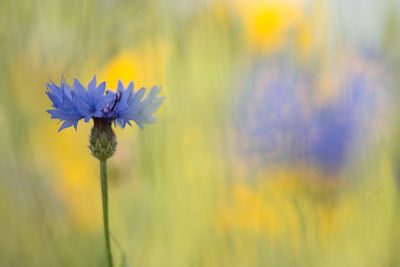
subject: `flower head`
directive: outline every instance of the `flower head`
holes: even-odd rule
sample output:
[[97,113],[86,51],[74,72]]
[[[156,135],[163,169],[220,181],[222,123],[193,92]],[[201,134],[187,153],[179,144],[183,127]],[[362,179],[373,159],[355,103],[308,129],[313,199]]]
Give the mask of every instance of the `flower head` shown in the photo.
[[371,85],[378,87],[377,83],[362,73],[354,73],[350,72],[348,77],[339,83],[338,90],[339,96],[322,105],[317,98],[308,97],[306,102],[301,94],[312,96],[312,90],[320,89],[313,82],[313,77],[286,67],[271,67],[263,64],[254,68],[250,74],[253,82],[246,89],[238,110],[240,113],[236,120],[238,132],[241,140],[238,144],[239,151],[255,163],[264,165],[271,164],[288,164],[293,165],[306,163],[312,167],[330,174],[336,173],[344,169],[350,161],[352,156],[361,146],[364,138],[370,130],[372,117],[380,110],[379,101],[380,96]]
[[161,105],[165,98],[158,96],[161,88],[153,86],[148,94],[144,99],[145,91],[144,87],[135,92],[133,82],[130,83],[125,89],[121,81],[119,81],[117,91],[109,91],[105,94],[106,83],[102,82],[97,86],[96,75],[88,85],[87,89],[75,78],[73,89],[62,80],[59,87],[52,82],[47,84],[47,94],[52,102],[53,109],[46,111],[51,114],[51,118],[58,119],[64,122],[58,131],[73,125],[77,130],[78,121],[82,119],[87,123],[91,118],[104,120],[104,122],[118,124],[123,128],[127,124],[131,126],[131,121],[134,121],[142,130],[145,124],[154,123],[157,119],[152,115]]

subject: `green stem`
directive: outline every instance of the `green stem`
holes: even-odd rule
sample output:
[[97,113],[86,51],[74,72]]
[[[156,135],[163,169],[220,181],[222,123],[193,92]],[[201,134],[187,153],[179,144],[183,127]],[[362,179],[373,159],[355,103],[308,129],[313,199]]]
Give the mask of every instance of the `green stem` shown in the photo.
[[112,254],[111,252],[110,239],[109,223],[108,218],[108,194],[107,175],[107,171],[106,160],[100,160],[100,173],[101,185],[102,195],[103,213],[104,231],[105,239],[106,251],[108,263],[108,267],[113,267]]

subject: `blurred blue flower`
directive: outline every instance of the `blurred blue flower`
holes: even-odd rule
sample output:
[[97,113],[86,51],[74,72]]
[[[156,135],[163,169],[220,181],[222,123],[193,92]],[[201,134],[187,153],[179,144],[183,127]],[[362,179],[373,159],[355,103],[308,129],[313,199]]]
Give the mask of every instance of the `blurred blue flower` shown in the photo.
[[329,171],[334,171],[345,165],[352,149],[357,145],[358,134],[360,134],[363,129],[377,109],[377,101],[376,96],[370,89],[364,76],[360,75],[355,75],[347,79],[342,87],[342,96],[334,103],[316,110],[312,116],[309,125],[308,146],[307,156],[309,160]]
[[247,84],[244,94],[241,98],[241,103],[239,108],[241,115],[238,116],[237,124],[242,142],[239,143],[239,148],[247,158],[262,162],[262,164],[272,164],[284,161],[292,161],[301,157],[302,153],[301,149],[303,140],[299,135],[304,135],[307,127],[305,123],[304,110],[298,93],[296,89],[302,81],[300,76],[287,70],[283,76],[281,73],[281,67],[270,66],[263,64],[259,64],[252,71],[251,78]]
[[321,107],[312,93],[315,89],[313,78],[284,67],[272,67],[262,64],[257,66],[252,70],[250,86],[244,92],[239,109],[241,114],[237,119],[238,132],[242,141],[239,146],[240,151],[249,159],[264,165],[288,163],[310,163],[314,166],[328,172],[334,172],[344,167],[364,128],[370,118],[377,109],[377,97],[368,84],[365,77],[361,75],[352,75],[344,81],[340,89],[341,97]]
[[53,109],[47,111],[53,119],[58,119],[63,122],[59,130],[60,131],[73,125],[77,129],[78,121],[82,119],[87,122],[92,118],[105,120],[103,121],[118,123],[123,129],[127,123],[131,126],[130,121],[133,121],[143,130],[143,124],[155,123],[156,119],[153,114],[161,105],[166,98],[157,96],[162,88],[154,86],[150,91],[147,96],[143,99],[145,92],[145,88],[142,88],[135,93],[132,81],[125,90],[121,81],[119,81],[117,91],[115,92],[109,91],[105,94],[106,83],[104,82],[97,86],[96,76],[94,76],[87,89],[75,78],[73,89],[62,80],[59,87],[52,82],[48,83],[46,93],[51,100]]

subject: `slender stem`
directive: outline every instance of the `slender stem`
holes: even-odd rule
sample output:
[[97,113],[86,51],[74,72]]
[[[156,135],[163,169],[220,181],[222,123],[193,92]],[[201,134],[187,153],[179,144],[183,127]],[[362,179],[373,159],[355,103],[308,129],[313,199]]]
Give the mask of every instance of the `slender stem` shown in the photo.
[[113,267],[112,254],[111,252],[110,239],[109,223],[108,218],[108,194],[107,175],[107,171],[106,160],[100,160],[100,173],[101,185],[102,195],[103,213],[104,231],[105,239],[106,251],[108,263],[108,267]]

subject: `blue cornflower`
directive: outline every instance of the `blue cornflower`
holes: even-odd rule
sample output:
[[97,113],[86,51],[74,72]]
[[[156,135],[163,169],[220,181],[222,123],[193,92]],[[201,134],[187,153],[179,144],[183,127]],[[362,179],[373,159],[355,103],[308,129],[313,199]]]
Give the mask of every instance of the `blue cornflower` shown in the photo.
[[105,94],[106,83],[102,82],[97,87],[96,75],[88,85],[87,89],[75,78],[73,89],[62,80],[59,87],[52,82],[47,84],[48,91],[46,92],[53,104],[52,105],[55,109],[47,110],[52,116],[50,117],[64,122],[58,131],[73,125],[77,130],[78,121],[82,119],[87,122],[92,118],[117,123],[123,128],[128,124],[132,126],[130,121],[134,121],[141,129],[147,124],[154,123],[157,119],[152,115],[161,105],[166,98],[164,97],[158,97],[161,87],[153,86],[147,96],[143,99],[146,89],[142,88],[135,92],[133,81],[125,89],[121,81],[118,82],[117,92],[109,91]]
[[59,86],[50,81],[47,85],[47,89],[46,93],[51,101],[53,109],[47,110],[53,119],[58,119],[63,122],[58,131],[73,125],[76,130],[79,120],[83,119],[86,123],[92,118],[94,123],[89,140],[89,148],[93,156],[100,160],[100,173],[102,194],[104,227],[108,264],[108,266],[113,266],[108,223],[108,201],[106,160],[114,154],[117,146],[116,136],[112,128],[112,121],[116,126],[117,122],[123,129],[127,123],[131,126],[131,121],[133,121],[143,130],[143,124],[154,123],[157,119],[152,115],[161,105],[166,97],[158,97],[161,88],[153,86],[147,96],[143,99],[145,92],[145,87],[135,92],[133,82],[130,82],[126,90],[120,80],[118,84],[117,92],[108,91],[105,95],[106,83],[102,82],[97,86],[96,76],[95,75],[88,85],[87,89],[75,78],[73,89],[65,83],[64,79],[62,78]]
[[59,87],[52,82],[48,83],[46,93],[52,102],[53,109],[46,111],[51,114],[51,118],[58,119],[64,122],[59,129],[60,131],[73,125],[77,129],[78,122],[83,118],[86,123],[93,117],[94,125],[90,138],[90,148],[94,156],[101,160],[105,160],[113,155],[117,146],[115,135],[111,127],[111,123],[118,124],[123,128],[128,124],[132,126],[130,121],[134,121],[142,130],[145,124],[154,123],[157,119],[152,115],[161,105],[166,97],[158,97],[161,88],[153,86],[147,96],[143,99],[145,92],[145,87],[135,92],[133,82],[125,89],[121,81],[118,82],[117,92],[108,91],[105,95],[106,82],[102,82],[97,86],[96,75],[88,85],[87,90],[79,81],[75,79],[73,89],[62,79]]

